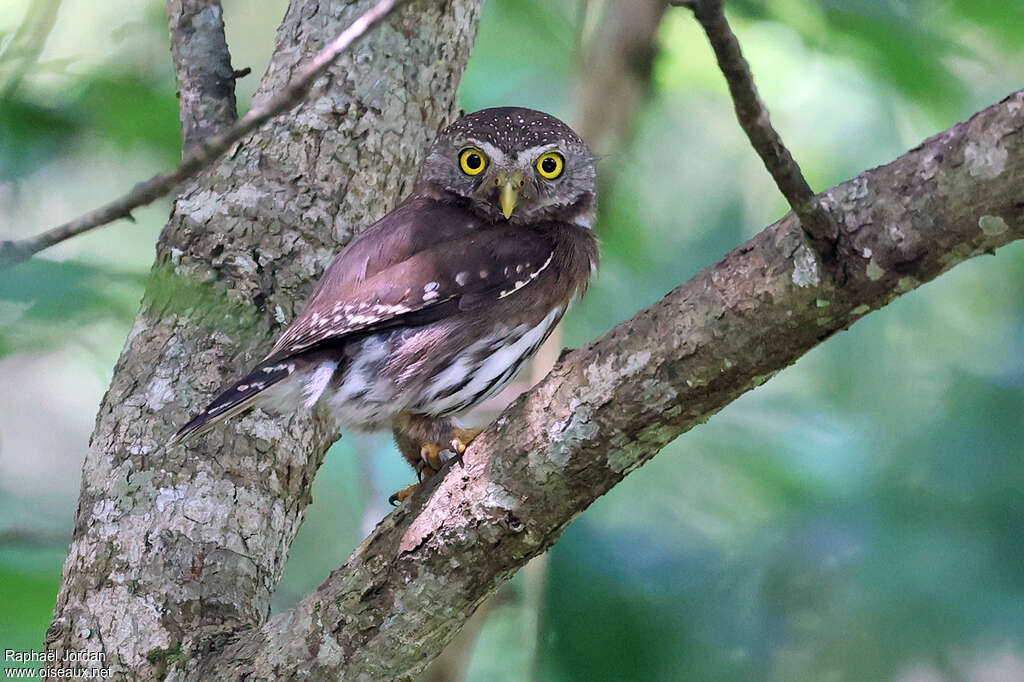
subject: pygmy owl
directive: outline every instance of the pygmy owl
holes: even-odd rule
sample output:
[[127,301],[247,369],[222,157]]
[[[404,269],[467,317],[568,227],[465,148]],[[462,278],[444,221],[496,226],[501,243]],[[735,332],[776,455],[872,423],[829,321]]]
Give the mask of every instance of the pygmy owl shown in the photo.
[[[172,443],[202,432],[222,420],[255,406],[282,412],[323,407],[341,427],[369,431],[392,428],[398,448],[422,477],[438,471],[449,456],[460,455],[479,430],[459,429],[458,416],[500,391],[548,337],[573,299],[583,295],[599,260],[593,229],[597,206],[595,158],[580,137],[562,121],[533,109],[501,107],[465,115],[440,133],[421,167],[411,195],[342,250],[326,270],[302,313],[287,327],[266,359],[228,388],[175,434]],[[415,485],[392,497],[402,501]]]

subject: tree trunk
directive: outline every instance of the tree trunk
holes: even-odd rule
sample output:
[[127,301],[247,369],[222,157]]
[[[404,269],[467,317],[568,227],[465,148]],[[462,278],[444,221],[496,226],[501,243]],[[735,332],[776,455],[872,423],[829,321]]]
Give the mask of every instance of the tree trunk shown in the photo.
[[[101,406],[85,463],[76,525],[47,642],[60,661],[68,651],[102,652],[115,677],[153,678],[181,648],[202,648],[225,632],[264,622],[290,546],[310,498],[310,483],[336,433],[320,420],[297,418],[284,424],[257,413],[187,448],[159,449],[168,436],[219,387],[262,356],[302,302],[330,257],[360,228],[385,214],[410,189],[412,177],[434,132],[453,115],[455,96],[475,34],[482,0],[456,0],[450,3],[414,2],[400,10],[332,66],[308,101],[253,134],[180,194],[158,244],[156,260],[139,313]],[[293,70],[373,3],[341,4],[327,0],[293,0],[279,29],[274,53],[256,101],[285,84]]]

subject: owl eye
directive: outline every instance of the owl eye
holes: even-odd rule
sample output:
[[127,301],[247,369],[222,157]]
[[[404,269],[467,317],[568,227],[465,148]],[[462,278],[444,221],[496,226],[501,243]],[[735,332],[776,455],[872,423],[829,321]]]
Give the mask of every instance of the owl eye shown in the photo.
[[539,174],[544,178],[549,180],[553,180],[557,178],[562,174],[564,167],[564,159],[562,155],[557,152],[548,152],[539,157],[536,163],[536,167]]
[[463,172],[470,176],[475,176],[481,174],[486,167],[487,163],[485,154],[480,150],[474,147],[469,147],[461,151],[459,156],[460,166]]

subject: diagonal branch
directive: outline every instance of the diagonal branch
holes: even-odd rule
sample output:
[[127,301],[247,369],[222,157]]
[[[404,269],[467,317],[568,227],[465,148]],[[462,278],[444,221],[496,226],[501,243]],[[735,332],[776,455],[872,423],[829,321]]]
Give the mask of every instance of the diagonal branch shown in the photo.
[[182,182],[194,176],[214,162],[234,144],[272,118],[292,108],[304,99],[315,81],[344,51],[405,0],[380,0],[377,4],[357,19],[312,59],[298,70],[293,78],[279,91],[259,107],[255,107],[228,129],[201,142],[183,160],[175,169],[157,175],[136,185],[129,193],[80,217],[33,237],[18,241],[10,240],[0,242],[0,268],[22,262],[38,252],[91,229],[122,218],[131,219],[131,211],[166,195]]
[[831,217],[817,201],[799,166],[772,125],[768,111],[758,94],[749,65],[743,56],[738,40],[725,17],[722,0],[677,0],[673,4],[691,9],[707,36],[729,88],[738,120],[751,143],[808,235],[818,243],[825,244],[835,239],[837,229]]
[[175,66],[183,140],[183,158],[195,149],[206,139],[222,131],[237,120],[235,92],[235,73],[232,67],[224,30],[223,13],[220,0],[166,0],[172,58]]
[[239,632],[222,650],[211,653],[184,651],[171,679],[228,680],[273,671],[278,677],[304,675],[319,679],[411,679],[450,640],[482,600],[534,556],[548,548],[577,514],[679,435],[700,424],[742,394],[757,387],[829,336],[972,256],[985,254],[1024,235],[1024,93],[1020,91],[896,159],[825,192],[822,200],[837,219],[834,259],[825,262],[807,246],[798,219],[791,213],[632,319],[565,357],[539,386],[522,397],[474,442],[463,463],[426,485],[404,506],[383,521],[341,568],[292,610],[273,617],[262,627]]

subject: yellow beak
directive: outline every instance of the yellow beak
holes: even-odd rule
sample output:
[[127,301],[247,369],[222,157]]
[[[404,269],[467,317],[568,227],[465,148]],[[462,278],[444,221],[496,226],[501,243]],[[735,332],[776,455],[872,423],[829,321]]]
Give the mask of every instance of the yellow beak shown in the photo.
[[518,197],[519,191],[524,183],[522,173],[516,172],[508,176],[503,173],[498,176],[498,183],[500,186],[500,204],[503,214],[506,219],[510,218],[518,202]]
[[507,220],[511,217],[518,200],[518,190],[514,185],[512,181],[508,180],[501,186],[500,203],[503,215]]

